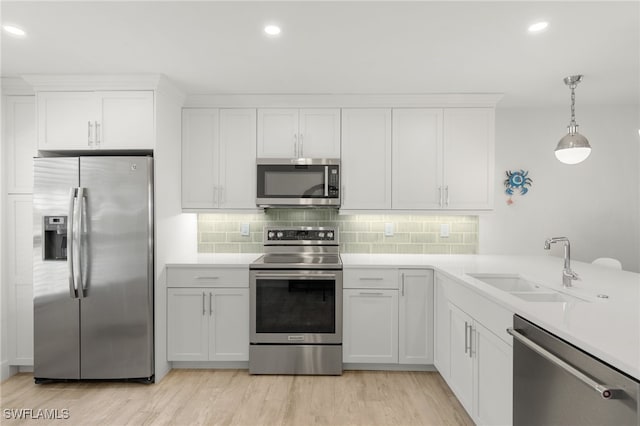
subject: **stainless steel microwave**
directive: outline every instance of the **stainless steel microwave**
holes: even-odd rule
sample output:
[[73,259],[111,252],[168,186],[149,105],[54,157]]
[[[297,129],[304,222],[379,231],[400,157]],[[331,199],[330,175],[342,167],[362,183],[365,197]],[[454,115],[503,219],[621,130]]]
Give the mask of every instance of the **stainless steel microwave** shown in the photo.
[[331,207],[338,208],[340,204],[340,159],[284,159],[258,158],[257,163],[257,189],[256,204],[260,207]]

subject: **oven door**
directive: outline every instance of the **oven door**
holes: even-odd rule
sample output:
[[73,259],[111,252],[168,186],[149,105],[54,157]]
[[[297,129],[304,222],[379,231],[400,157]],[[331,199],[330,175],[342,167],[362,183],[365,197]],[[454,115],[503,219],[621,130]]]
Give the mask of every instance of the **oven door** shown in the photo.
[[273,343],[286,344],[342,344],[342,270],[250,270],[250,343],[255,344]]
[[263,206],[285,205],[290,206],[339,206],[340,202],[339,185],[339,160],[329,160],[301,159],[296,164],[284,163],[288,160],[259,159],[257,166],[257,186],[256,205]]

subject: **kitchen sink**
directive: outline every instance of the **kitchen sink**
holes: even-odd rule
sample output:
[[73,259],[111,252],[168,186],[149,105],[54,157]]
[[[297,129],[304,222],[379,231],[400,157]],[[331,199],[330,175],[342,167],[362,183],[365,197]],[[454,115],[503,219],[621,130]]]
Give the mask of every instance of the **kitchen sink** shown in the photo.
[[508,292],[536,291],[542,288],[541,286],[516,274],[500,274],[478,273],[470,273],[468,275],[500,290]]
[[469,276],[474,278],[497,289],[507,292],[523,300],[530,302],[559,302],[563,303],[572,302],[591,302],[583,298],[571,296],[548,288],[527,279],[517,274],[472,273]]
[[585,300],[578,298],[566,295],[562,293],[556,292],[509,292],[513,295],[522,299],[526,301],[533,302],[584,302]]

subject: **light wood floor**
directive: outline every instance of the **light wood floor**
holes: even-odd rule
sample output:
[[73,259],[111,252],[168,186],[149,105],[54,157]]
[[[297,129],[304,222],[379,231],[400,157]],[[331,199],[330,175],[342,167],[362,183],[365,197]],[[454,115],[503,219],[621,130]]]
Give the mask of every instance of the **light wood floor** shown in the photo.
[[[153,424],[182,425],[203,424],[238,425],[473,425],[473,423],[438,373],[428,372],[347,371],[341,376],[250,376],[246,370],[173,370],[159,383],[151,385],[132,383],[62,383],[35,385],[31,374],[21,373],[1,383],[0,421],[3,425],[32,424],[42,425],[53,422],[59,425],[142,425]],[[21,409],[69,409],[69,420],[7,420],[5,409]]]

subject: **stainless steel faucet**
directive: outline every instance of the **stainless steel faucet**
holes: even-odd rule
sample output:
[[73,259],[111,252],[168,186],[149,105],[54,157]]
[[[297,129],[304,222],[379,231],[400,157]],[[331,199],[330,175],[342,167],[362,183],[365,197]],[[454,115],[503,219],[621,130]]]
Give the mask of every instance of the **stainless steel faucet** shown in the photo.
[[564,265],[562,275],[563,287],[567,288],[572,286],[572,280],[578,280],[579,278],[578,274],[571,270],[570,265],[570,243],[568,237],[554,237],[546,240],[544,246],[544,250],[549,250],[552,243],[560,242],[564,242]]

